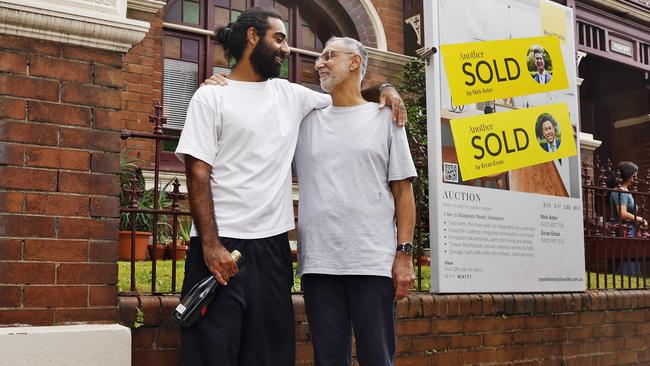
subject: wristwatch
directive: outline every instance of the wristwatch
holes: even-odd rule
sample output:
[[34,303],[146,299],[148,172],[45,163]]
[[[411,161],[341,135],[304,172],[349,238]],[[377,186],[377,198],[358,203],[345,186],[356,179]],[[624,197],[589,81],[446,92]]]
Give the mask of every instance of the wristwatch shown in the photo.
[[388,87],[392,87],[394,88],[396,87],[392,84],[387,82],[385,82],[380,85],[379,84],[378,91],[381,92],[384,88]]
[[412,255],[414,251],[414,245],[410,242],[407,241],[407,242],[402,243],[397,246],[397,251],[400,251],[408,255]]

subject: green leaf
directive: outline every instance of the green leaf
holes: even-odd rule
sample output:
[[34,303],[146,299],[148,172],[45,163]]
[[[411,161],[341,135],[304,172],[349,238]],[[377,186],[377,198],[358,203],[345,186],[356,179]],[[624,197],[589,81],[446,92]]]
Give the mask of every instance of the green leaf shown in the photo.
[[136,307],[136,319],[134,323],[134,328],[136,328],[136,329],[144,325],[144,316],[143,312],[140,307]]

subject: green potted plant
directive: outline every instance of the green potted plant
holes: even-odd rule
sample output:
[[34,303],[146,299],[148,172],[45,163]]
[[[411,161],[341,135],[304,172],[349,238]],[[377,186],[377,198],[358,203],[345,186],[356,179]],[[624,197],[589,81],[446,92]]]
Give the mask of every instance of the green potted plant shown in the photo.
[[168,258],[172,259],[174,258],[177,260],[184,260],[188,249],[189,248],[190,236],[192,222],[191,218],[184,216],[180,216],[178,222],[178,237],[175,252],[172,245],[168,245]]
[[[160,259],[164,259],[167,251],[167,247],[172,243],[172,229],[170,223],[169,225],[167,215],[158,215],[157,220],[157,225],[155,249],[153,245],[148,245],[150,259],[151,258],[158,260]],[[174,182],[175,177],[167,182],[159,191],[158,204],[158,209],[167,209],[171,207],[172,201],[166,193],[169,187]],[[144,202],[145,208],[152,209],[154,208],[154,189],[153,187],[144,191],[143,197],[147,196],[147,200]],[[146,214],[146,217],[150,220],[152,225],[153,215]]]
[[165,259],[167,248],[171,245],[172,241],[171,234],[171,225],[164,221],[159,221],[158,223],[157,238],[155,246],[155,251],[153,244],[148,246],[150,258],[157,260]]
[[[128,158],[128,154],[131,149],[127,149],[120,154],[120,207],[125,208],[130,206],[131,202],[131,193],[124,190],[131,189],[131,178],[136,176],[136,188],[143,193],[137,197],[137,208],[149,208],[153,199],[153,192],[148,192],[144,190],[144,180],[141,169],[136,165],[137,159],[132,159]],[[135,213],[135,245],[134,256],[135,260],[144,260],[146,256],[146,250],[152,230],[152,220],[151,215],[140,213]],[[120,216],[119,231],[119,260],[131,260],[131,253],[132,214],[124,211]]]

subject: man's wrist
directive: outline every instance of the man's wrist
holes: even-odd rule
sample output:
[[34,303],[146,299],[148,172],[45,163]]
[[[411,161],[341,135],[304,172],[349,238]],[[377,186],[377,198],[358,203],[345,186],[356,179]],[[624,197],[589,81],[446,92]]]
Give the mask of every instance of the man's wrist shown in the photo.
[[411,254],[407,254],[401,251],[398,251],[396,255],[396,259],[399,260],[401,259],[402,260],[406,263],[407,262],[412,262],[413,258],[413,255]]
[[380,84],[378,88],[378,91],[381,93],[383,89],[390,87],[396,89],[394,85],[390,83],[386,82],[381,84]]
[[407,255],[413,255],[415,248],[411,241],[404,241],[406,242],[401,242],[397,247],[397,252],[399,253],[403,253]]
[[208,237],[201,237],[202,246],[205,247],[217,246],[222,246],[222,245],[218,237],[219,236],[210,236]]

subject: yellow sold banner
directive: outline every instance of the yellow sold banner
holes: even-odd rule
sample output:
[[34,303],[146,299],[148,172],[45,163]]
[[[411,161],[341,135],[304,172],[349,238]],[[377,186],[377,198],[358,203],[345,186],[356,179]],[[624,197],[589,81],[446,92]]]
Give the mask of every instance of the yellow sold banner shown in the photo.
[[571,156],[576,155],[576,148],[567,105],[562,103],[511,111],[450,120],[450,122],[461,174],[464,181],[517,169]]
[[559,40],[556,36],[542,36],[544,37],[521,38],[517,39],[441,45],[441,53],[454,106],[517,96],[541,93],[569,88]]

